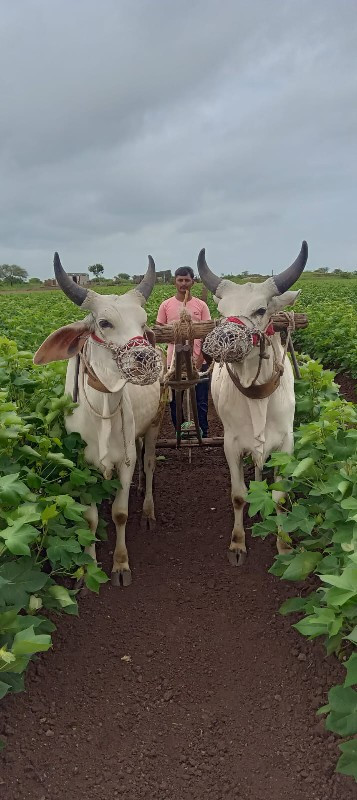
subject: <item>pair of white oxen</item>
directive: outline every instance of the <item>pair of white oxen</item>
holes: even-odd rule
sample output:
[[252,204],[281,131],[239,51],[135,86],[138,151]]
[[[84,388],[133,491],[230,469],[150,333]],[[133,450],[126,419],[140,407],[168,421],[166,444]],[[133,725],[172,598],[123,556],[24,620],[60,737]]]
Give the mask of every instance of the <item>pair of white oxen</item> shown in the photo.
[[[117,471],[121,486],[113,502],[112,515],[117,535],[112,568],[112,584],[128,586],[132,580],[125,538],[129,492],[137,456],[137,442],[144,440],[145,495],[142,513],[148,524],[156,522],[152,489],[160,396],[160,384],[157,378],[152,384],[142,386],[130,383],[113,358],[113,347],[117,349],[140,342],[146,328],[147,315],[143,307],[155,284],[155,264],[150,256],[148,270],[138,287],[123,295],[100,295],[77,285],[69,278],[55,253],[54,268],[59,286],[72,301],[89,312],[84,320],[61,328],[49,336],[34,356],[34,364],[42,364],[62,359],[69,359],[65,391],[73,396],[74,384],[78,385],[77,408],[66,419],[67,432],[79,432],[87,445],[85,451],[86,459],[100,469],[106,478]],[[260,476],[264,462],[273,451],[293,452],[293,425],[295,405],[293,372],[288,358],[279,385],[272,393],[259,399],[248,397],[236,386],[251,386],[259,364],[259,348],[254,346],[243,361],[213,368],[211,389],[213,401],[224,428],[224,449],[231,476],[231,493],[234,512],[234,523],[228,554],[230,564],[241,565],[246,557],[245,531],[243,525],[243,508],[246,491],[243,469],[243,455],[250,453],[256,466],[256,477]],[[207,266],[204,249],[198,256],[198,268],[202,281],[213,294],[222,318],[237,317],[249,328],[265,332],[273,314],[295,303],[299,291],[289,291],[306,266],[308,250],[304,241],[299,256],[289,268],[263,282],[240,285],[218,278]],[[268,384],[272,376],[276,355],[284,356],[279,334],[272,334],[273,347],[269,347],[261,363],[257,384]],[[98,521],[97,507],[93,505],[88,509],[87,518],[94,534]],[[76,371],[77,354],[84,351],[86,355]],[[277,505],[283,494],[275,491],[274,499]],[[278,552],[287,547],[278,539]],[[95,545],[89,550],[95,559]]]

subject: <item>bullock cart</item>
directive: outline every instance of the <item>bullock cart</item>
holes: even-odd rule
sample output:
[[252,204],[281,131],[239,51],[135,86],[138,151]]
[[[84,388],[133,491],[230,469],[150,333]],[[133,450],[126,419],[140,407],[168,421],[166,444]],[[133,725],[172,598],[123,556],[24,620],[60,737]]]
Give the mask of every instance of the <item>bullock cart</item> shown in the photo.
[[[174,352],[173,367],[168,370],[162,382],[162,396],[161,411],[162,417],[166,406],[168,389],[175,392],[177,420],[176,429],[176,438],[158,439],[157,448],[203,447],[219,447],[223,445],[223,437],[210,437],[203,440],[199,426],[196,400],[195,387],[200,381],[208,381],[211,369],[201,373],[195,367],[193,361],[193,340],[202,339],[204,353],[204,340],[219,324],[220,320],[212,320],[205,322],[193,322],[184,307],[179,321],[172,324],[158,325],[153,326],[153,330],[157,344],[174,344]],[[296,378],[301,378],[290,333],[291,328],[305,328],[308,324],[307,316],[302,313],[295,313],[288,315],[284,311],[273,315],[271,321],[275,332],[279,332],[284,346],[290,354]],[[182,392],[187,395],[188,427],[186,436],[182,431]],[[194,418],[190,421],[190,409]]]

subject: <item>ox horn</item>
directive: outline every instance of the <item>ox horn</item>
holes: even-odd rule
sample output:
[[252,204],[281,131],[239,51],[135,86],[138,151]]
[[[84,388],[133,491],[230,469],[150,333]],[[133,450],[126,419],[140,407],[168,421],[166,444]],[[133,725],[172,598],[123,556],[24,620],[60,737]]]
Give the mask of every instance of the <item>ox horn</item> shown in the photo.
[[202,248],[198,256],[197,265],[200,277],[205,286],[215,295],[218,287],[222,280],[211,271],[206,262],[205,253],[205,248]]
[[76,305],[81,306],[87,296],[88,291],[74,282],[66,273],[62,266],[58,253],[54,253],[54,268],[55,276],[60,287],[72,302],[73,301]]
[[155,264],[154,260],[150,254],[148,257],[149,263],[147,271],[139,285],[136,287],[136,291],[140,292],[144,297],[146,301],[154,287],[156,278],[155,268]]
[[290,288],[298,279],[304,270],[308,256],[308,246],[306,241],[303,241],[300,252],[298,256],[291,266],[278,275],[274,275],[273,279],[280,295],[282,294]]

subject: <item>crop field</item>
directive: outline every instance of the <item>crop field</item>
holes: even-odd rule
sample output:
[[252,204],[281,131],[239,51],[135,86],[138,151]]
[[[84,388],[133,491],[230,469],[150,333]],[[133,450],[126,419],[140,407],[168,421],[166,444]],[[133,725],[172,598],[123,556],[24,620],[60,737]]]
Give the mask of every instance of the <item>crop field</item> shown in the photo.
[[[65,362],[34,368],[31,355],[53,330],[84,316],[59,290],[0,295],[0,693],[7,720],[2,738],[8,784],[17,787],[11,752],[17,745],[20,726],[32,730],[31,713],[22,697],[12,697],[23,690],[26,671],[30,668],[29,690],[38,701],[36,744],[39,770],[47,774],[46,792],[33,782],[33,796],[54,796],[55,776],[51,776],[52,740],[56,741],[54,715],[43,708],[43,696],[59,705],[68,701],[73,731],[61,735],[62,747],[71,764],[68,787],[76,794],[77,778],[71,735],[87,742],[88,759],[101,774],[101,749],[85,725],[92,702],[105,739],[117,724],[120,744],[130,767],[124,781],[129,797],[148,797],[131,779],[141,758],[152,797],[171,798],[168,790],[155,784],[152,750],[164,748],[159,726],[167,726],[168,751],[190,783],[189,797],[198,797],[203,763],[214,762],[213,797],[219,798],[227,767],[224,754],[230,753],[232,770],[224,796],[234,798],[245,787],[233,743],[240,724],[246,725],[240,757],[253,770],[258,747],[265,766],[268,795],[283,774],[280,760],[271,764],[273,730],[267,724],[267,714],[280,719],[281,735],[273,744],[283,754],[290,736],[291,748],[285,759],[299,761],[294,742],[298,736],[301,755],[300,784],[292,796],[297,800],[307,795],[325,800],[334,791],[348,800],[354,797],[357,760],[357,408],[341,398],[329,367],[357,378],[357,279],[300,280],[302,292],[295,309],[307,313],[310,327],[293,335],[303,376],[296,384],[295,454],[272,454],[264,481],[249,484],[247,527],[251,527],[251,555],[245,572],[238,577],[221,559],[221,550],[231,523],[227,474],[223,454],[196,453],[191,467],[182,453],[159,456],[156,489],[161,520],[158,533],[141,535],[135,521],[130,532],[139,573],[130,589],[117,593],[108,586],[106,554],[112,535],[106,506],[119,483],[106,480],[84,460],[81,436],[65,433],[64,418],[74,405],[63,393]],[[257,715],[253,730],[227,698],[241,696],[235,681],[238,673],[242,686],[250,673],[256,682],[247,689]],[[91,502],[104,505],[96,537],[103,542],[99,567],[84,550],[94,539],[83,513]],[[150,325],[155,321],[158,304],[173,292],[173,286],[156,286],[146,306]],[[95,682],[87,699],[82,676],[91,673],[102,687],[108,663],[111,694],[105,698]],[[278,533],[292,545],[291,553],[276,557],[267,537]],[[285,514],[278,517],[272,498],[273,486],[287,493]],[[77,621],[78,600],[73,581],[83,577],[89,595],[81,603],[81,619]],[[111,781],[112,764],[106,764],[108,795],[97,783],[93,797],[116,796]],[[152,723],[140,757],[135,744],[152,714]],[[181,730],[183,717],[191,728],[192,747]],[[279,606],[282,617],[293,614],[293,629],[275,616]],[[321,778],[319,765],[326,757],[331,772]],[[127,288],[104,287],[100,293],[123,293]],[[119,651],[108,645],[112,625]],[[280,484],[274,484],[270,467],[278,468]],[[66,624],[56,621],[60,612],[69,615]],[[265,679],[269,688],[264,696],[258,694]],[[37,658],[56,645],[51,657]],[[216,316],[216,307],[209,296],[210,311]],[[207,711],[219,696],[215,713]],[[310,793],[312,773],[317,794]],[[337,758],[339,775],[331,777]],[[170,737],[177,737],[179,756]],[[247,648],[241,647],[240,625]],[[39,662],[39,673],[30,670]]]
[[[324,278],[314,279],[301,279],[295,287],[301,289],[302,293],[294,309],[307,312],[309,319],[309,328],[296,333],[294,338],[297,348],[303,352],[308,352],[312,357],[321,359],[324,365],[340,371],[344,370],[350,373],[352,377],[357,378],[357,331],[355,320],[357,309],[357,278],[345,279]],[[0,307],[1,333],[15,340],[20,348],[34,351],[52,330],[84,316],[60,291],[52,291],[47,291],[0,295]],[[174,290],[172,286],[156,286],[146,306],[149,325],[155,321],[157,309],[161,301],[172,294]],[[98,287],[99,292],[105,294],[121,294],[127,291],[129,287],[117,287]],[[210,294],[207,301],[213,316],[217,316],[216,306]],[[198,284],[193,291],[199,295],[202,289]]]

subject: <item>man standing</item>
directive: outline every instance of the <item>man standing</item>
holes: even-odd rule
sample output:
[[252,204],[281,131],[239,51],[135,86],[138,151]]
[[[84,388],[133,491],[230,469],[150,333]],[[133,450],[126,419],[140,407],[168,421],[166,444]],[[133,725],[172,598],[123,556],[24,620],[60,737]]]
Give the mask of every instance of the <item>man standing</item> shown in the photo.
[[[188,291],[188,299],[186,305],[186,309],[194,322],[207,321],[211,319],[208,307],[204,301],[191,295],[191,289],[194,283],[194,273],[190,267],[179,267],[175,273],[175,280],[176,294],[161,303],[157,316],[157,324],[167,324],[179,320],[186,293]],[[208,436],[208,422],[207,418],[208,408],[208,380],[196,385],[196,395],[199,424],[204,438]],[[201,340],[194,340],[193,357],[196,368],[202,371],[208,368],[204,363],[201,345]],[[173,398],[170,404],[171,416],[173,424],[176,430],[176,409],[175,396],[173,391]],[[174,344],[168,344],[167,364],[170,368],[174,350]]]

